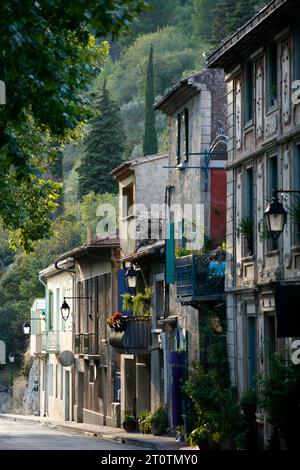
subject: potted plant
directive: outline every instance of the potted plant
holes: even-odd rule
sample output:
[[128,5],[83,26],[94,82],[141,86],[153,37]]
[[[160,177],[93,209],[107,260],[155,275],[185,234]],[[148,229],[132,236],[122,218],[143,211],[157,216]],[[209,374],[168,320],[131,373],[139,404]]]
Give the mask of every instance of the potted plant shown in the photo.
[[246,426],[243,437],[245,450],[257,450],[257,437],[256,418],[257,398],[257,394],[255,390],[248,390],[242,397],[240,402]]
[[136,417],[135,417],[132,415],[125,415],[124,420],[122,424],[123,427],[126,432],[137,432],[138,428],[138,423]]
[[129,311],[133,312],[134,316],[145,317],[150,317],[150,308],[152,293],[153,292],[151,287],[146,287],[144,293],[139,292],[134,297],[130,294],[125,294],[123,297],[123,311]]
[[237,227],[237,233],[238,235],[242,235],[246,240],[247,244],[247,247],[250,257],[253,253],[253,228],[254,230],[253,220],[249,217],[243,217]]
[[142,434],[149,434],[151,433],[152,419],[153,417],[151,411],[146,410],[142,410],[144,411],[141,411],[139,420],[138,421],[139,429]]
[[153,414],[152,419],[151,430],[152,434],[157,435],[161,435],[166,434],[168,426],[168,417],[165,408],[161,404]]
[[196,428],[190,433],[188,441],[190,446],[194,447],[198,446],[199,449],[205,451],[210,450],[210,434],[209,427],[205,424],[201,426]]

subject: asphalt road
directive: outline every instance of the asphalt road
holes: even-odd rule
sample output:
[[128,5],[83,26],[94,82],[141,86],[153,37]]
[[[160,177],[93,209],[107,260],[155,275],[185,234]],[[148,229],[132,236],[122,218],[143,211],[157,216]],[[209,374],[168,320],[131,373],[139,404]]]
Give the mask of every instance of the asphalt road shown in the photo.
[[0,420],[0,450],[89,450],[137,450],[142,448],[140,447],[119,443],[81,435],[73,432],[59,430],[38,424],[6,420]]

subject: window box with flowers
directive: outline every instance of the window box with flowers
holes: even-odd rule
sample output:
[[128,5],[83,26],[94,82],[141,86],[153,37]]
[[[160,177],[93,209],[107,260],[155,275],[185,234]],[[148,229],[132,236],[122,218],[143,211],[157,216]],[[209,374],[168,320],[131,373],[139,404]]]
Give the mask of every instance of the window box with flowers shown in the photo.
[[123,314],[119,312],[117,312],[109,319],[107,321],[108,326],[114,331],[117,332],[121,332],[125,330],[126,326],[126,321],[127,317],[123,316]]
[[151,321],[150,308],[152,291],[150,288],[146,288],[144,294],[138,293],[135,297],[128,294],[124,294],[123,310],[128,312],[128,317],[119,313],[114,315],[108,322],[112,332],[109,339],[109,343],[117,352],[125,354],[134,354],[138,355],[143,354],[148,354],[150,350],[151,336]]

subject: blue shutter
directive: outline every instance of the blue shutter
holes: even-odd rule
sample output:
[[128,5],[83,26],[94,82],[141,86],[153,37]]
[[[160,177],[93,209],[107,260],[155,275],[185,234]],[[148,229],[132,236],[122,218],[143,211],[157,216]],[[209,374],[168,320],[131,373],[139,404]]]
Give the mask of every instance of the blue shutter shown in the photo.
[[166,283],[169,284],[174,284],[175,280],[175,227],[173,222],[169,226],[169,238],[167,235],[166,240]]

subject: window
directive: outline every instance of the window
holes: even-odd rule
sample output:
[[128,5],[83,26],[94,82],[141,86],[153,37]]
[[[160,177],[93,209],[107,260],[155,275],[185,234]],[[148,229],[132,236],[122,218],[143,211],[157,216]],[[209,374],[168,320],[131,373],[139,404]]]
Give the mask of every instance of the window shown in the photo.
[[[248,230],[249,232],[245,237],[247,244],[246,250],[248,254],[253,255],[254,245],[253,233],[254,231],[254,191],[253,172],[253,168],[251,167],[246,169],[246,193],[245,206],[246,204],[245,211],[245,217],[248,223]],[[252,231],[251,229],[252,226]]]
[[253,66],[252,62],[248,62],[246,65],[245,74],[245,123],[247,123],[253,119]]
[[125,218],[131,216],[133,212],[133,184],[131,184],[123,188],[122,194],[123,196],[123,218]]
[[48,364],[48,392],[49,396],[53,396],[53,364]]
[[46,372],[47,374],[46,364],[47,363],[43,362],[42,371],[42,391],[45,391],[46,389]]
[[[269,179],[267,183],[268,190],[267,193],[267,198],[268,202],[272,200],[273,193],[273,189],[277,189],[278,185],[278,160],[277,156],[271,156],[268,160],[268,177]],[[278,240],[269,239],[267,245],[267,249],[270,250],[276,250],[278,247]]]
[[257,359],[256,348],[256,317],[252,316],[248,316],[247,319],[248,323],[247,327],[248,333],[248,375],[247,373],[248,381],[248,389],[252,390],[256,388],[256,381],[257,367],[256,363]]
[[56,364],[55,369],[56,373],[55,374],[55,398],[58,398],[58,364]]
[[63,376],[64,370],[62,366],[60,366],[60,399],[63,400]]
[[189,152],[189,111],[186,107],[183,112],[179,113],[177,116],[177,165],[183,160],[188,162]]
[[264,317],[264,335],[265,339],[264,343],[265,353],[265,372],[270,376],[271,362],[271,356],[275,353],[276,349],[276,329],[275,314],[266,314]]
[[60,292],[60,288],[56,288],[56,301],[55,324],[55,329],[59,330],[60,328],[60,317],[61,319],[60,310],[61,305]]
[[89,365],[89,382],[90,384],[94,384],[95,380],[95,366],[96,365],[93,364]]
[[267,100],[269,108],[277,105],[278,87],[278,48],[277,43],[272,43],[269,48],[268,61],[268,95]]

